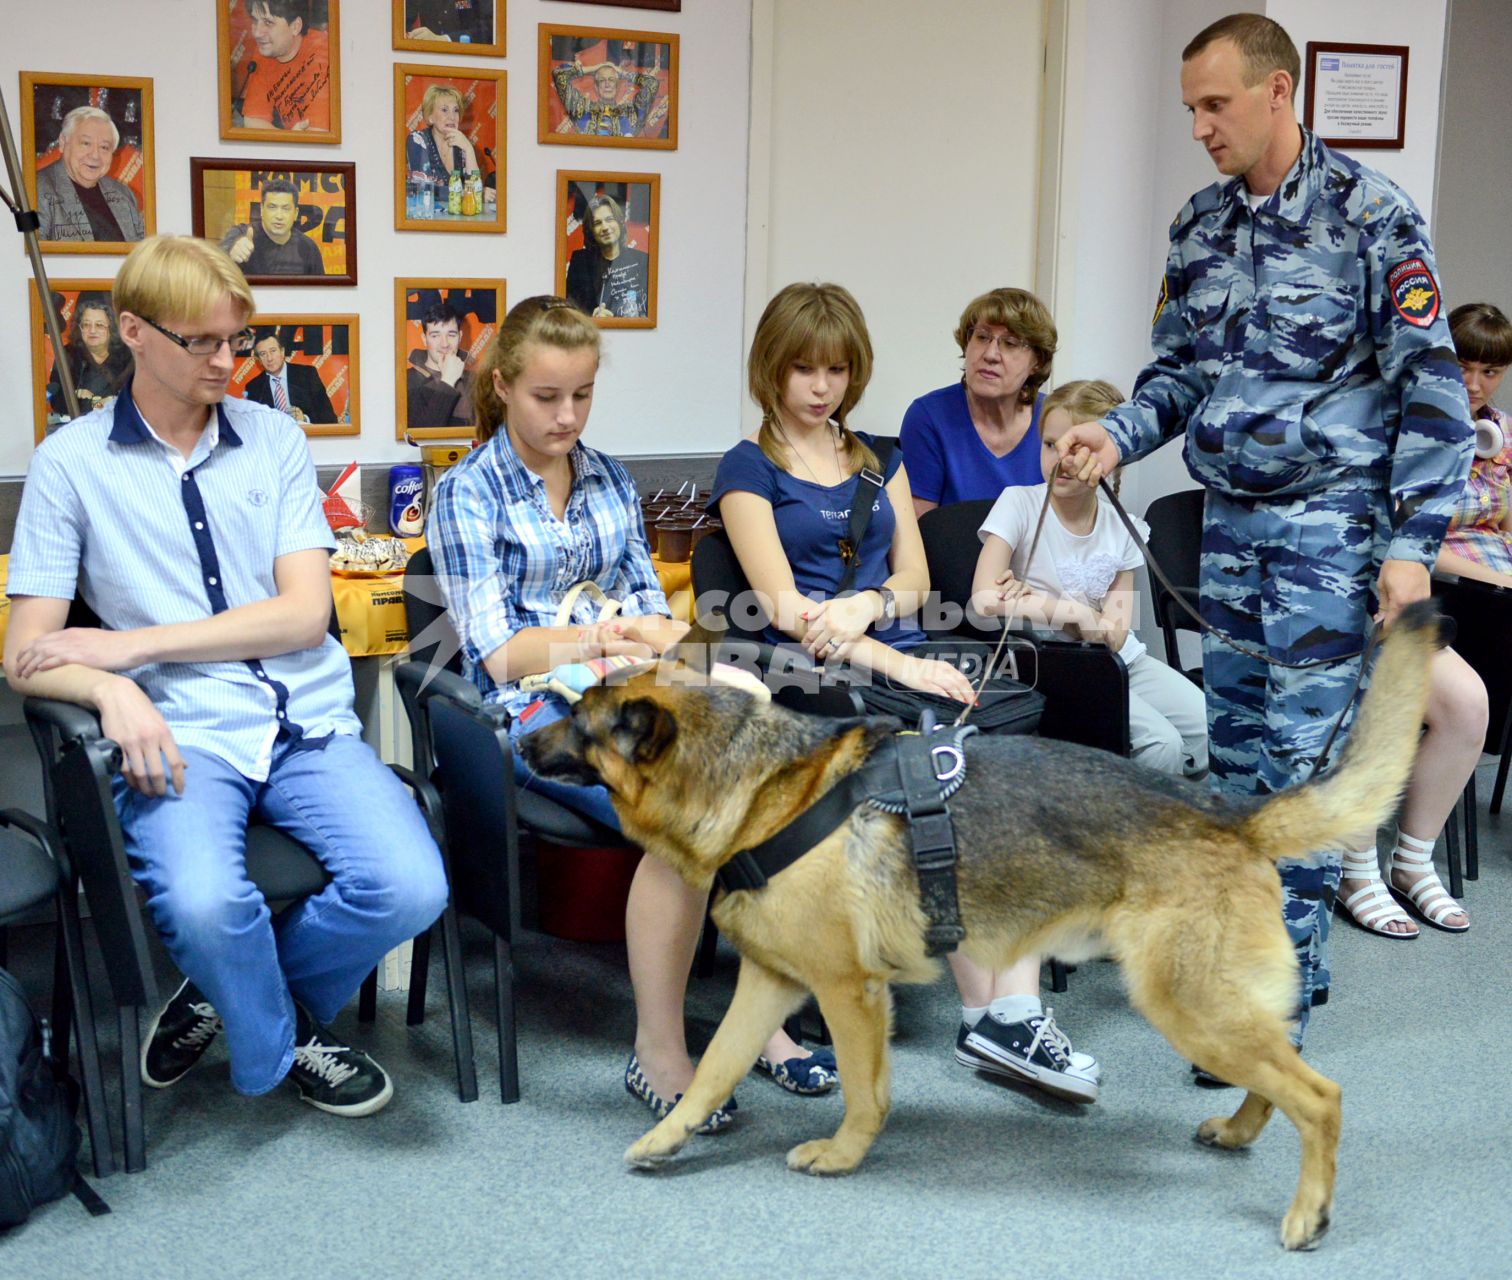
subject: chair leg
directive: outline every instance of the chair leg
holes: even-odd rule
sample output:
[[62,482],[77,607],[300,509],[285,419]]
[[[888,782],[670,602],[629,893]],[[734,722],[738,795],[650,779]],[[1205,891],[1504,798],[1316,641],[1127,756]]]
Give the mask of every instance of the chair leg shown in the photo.
[[376,1015],[377,985],[377,969],[375,968],[364,979],[359,992],[358,1019],[359,1023],[371,1023],[375,1021]]
[[520,1098],[513,984],[514,976],[510,944],[497,933],[494,938],[494,958],[496,1009],[500,1063],[500,1088],[501,1102],[507,1104],[518,1102]]
[[1464,811],[1465,839],[1465,879],[1470,880],[1478,880],[1478,822],[1476,780],[1473,772],[1467,782],[1460,801]]
[[462,1102],[476,1101],[479,1097],[472,1031],[460,941],[460,921],[455,908],[449,904],[441,917],[444,966],[447,986],[459,1096]]
[[[72,1027],[77,1040],[87,1127],[95,1176],[102,1179],[117,1171],[110,1131],[92,1004],[89,994],[86,963],[77,908],[76,887],[65,886],[59,896],[59,948],[64,954],[67,972],[65,980],[71,993]],[[60,1052],[67,1058],[66,1042]]]
[[1500,757],[1489,812],[1493,815],[1499,815],[1501,811],[1503,796],[1507,781],[1509,766],[1512,762],[1512,748],[1503,751]]
[[140,1045],[139,1010],[137,1006],[123,1006],[118,1009],[120,1052],[123,1128],[126,1173],[142,1172],[146,1167],[142,1087],[140,1073]]
[[1067,977],[1067,968],[1060,960],[1052,958],[1050,962],[1051,979],[1050,988],[1053,993],[1063,993],[1068,990]]
[[1459,830],[1458,802],[1444,827],[1444,833],[1449,874],[1449,894],[1457,899],[1463,895],[1463,882],[1461,872],[1461,858]]
[[412,959],[406,1017],[406,1025],[410,1027],[423,1025],[427,991],[433,926],[412,939]]

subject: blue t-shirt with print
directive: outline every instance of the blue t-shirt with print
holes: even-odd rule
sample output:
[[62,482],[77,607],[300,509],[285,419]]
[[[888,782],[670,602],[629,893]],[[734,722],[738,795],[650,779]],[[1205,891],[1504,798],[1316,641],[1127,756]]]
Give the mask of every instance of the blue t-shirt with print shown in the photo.
[[[839,545],[847,535],[852,505],[860,479],[858,474],[833,487],[791,475],[772,462],[753,441],[743,440],[723,456],[717,470],[708,509],[716,514],[721,497],[732,491],[749,492],[770,502],[782,546],[799,592],[818,602],[836,595],[844,568]],[[874,500],[872,516],[862,537],[854,585],[856,591],[879,589],[891,574],[889,559],[897,518],[885,489]],[[908,649],[924,641],[924,634],[912,617],[869,631],[875,639],[899,649]],[[884,469],[884,479],[890,480],[902,464],[901,451],[894,449]],[[771,644],[789,644],[791,639],[769,624],[764,634]],[[873,437],[858,432],[860,440],[874,448]]]
[[979,499],[995,499],[1005,488],[1044,483],[1040,462],[1039,424],[1044,395],[1036,396],[1030,427],[1019,444],[1000,458],[985,446],[970,418],[964,383],[957,383],[926,394],[914,400],[905,413],[899,433],[913,497],[945,505]]

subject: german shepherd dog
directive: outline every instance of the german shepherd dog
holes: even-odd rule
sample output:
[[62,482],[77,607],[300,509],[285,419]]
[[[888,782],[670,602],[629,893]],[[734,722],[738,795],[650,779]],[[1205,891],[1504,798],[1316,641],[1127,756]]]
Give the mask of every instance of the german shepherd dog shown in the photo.
[[[1298,961],[1282,921],[1277,859],[1337,848],[1389,817],[1412,769],[1440,625],[1427,602],[1405,609],[1385,641],[1343,759],[1328,776],[1258,801],[1229,801],[1109,754],[1036,738],[975,736],[967,740],[968,776],[950,802],[958,850],[958,891],[966,955],[993,971],[1035,952],[1074,961],[1108,953],[1122,964],[1131,1001],[1185,1059],[1248,1091],[1236,1113],[1203,1121],[1196,1140],[1229,1151],[1247,1146],[1279,1106],[1301,1134],[1301,1173],[1280,1237],[1289,1250],[1314,1247],[1328,1226],[1340,1129],[1340,1087],[1307,1066],[1287,1036],[1299,999]],[[733,1000],[679,1105],[625,1153],[629,1165],[649,1169],[671,1158],[748,1072],[767,1038],[812,990],[833,1034],[845,1100],[844,1118],[834,1136],[804,1143],[787,1153],[790,1169],[837,1175],[857,1168],[889,1112],[890,983],[934,981],[941,966],[928,956],[906,821],[863,804],[836,831],[758,890],[723,893],[712,916],[742,956]],[[664,669],[589,692],[567,718],[522,740],[529,766],[550,778],[608,787],[626,836],[703,891],[724,861],[782,829],[899,727],[893,720],[830,719],[793,713],[731,688],[693,688]]]

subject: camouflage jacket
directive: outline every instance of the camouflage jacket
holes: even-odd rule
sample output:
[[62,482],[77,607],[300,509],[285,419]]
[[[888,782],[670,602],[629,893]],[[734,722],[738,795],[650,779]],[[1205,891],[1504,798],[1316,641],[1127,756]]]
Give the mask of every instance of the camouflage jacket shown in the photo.
[[1336,152],[1304,129],[1302,156],[1276,191],[1252,213],[1242,176],[1198,192],[1172,223],[1170,249],[1153,321],[1154,359],[1139,376],[1133,398],[1103,419],[1123,457],[1132,461],[1185,428],[1185,457],[1192,476],[1208,487],[1237,498],[1293,497],[1327,490],[1388,487],[1396,510],[1388,557],[1432,564],[1466,481],[1473,449],[1473,430],[1423,220],[1408,196],[1383,176]]

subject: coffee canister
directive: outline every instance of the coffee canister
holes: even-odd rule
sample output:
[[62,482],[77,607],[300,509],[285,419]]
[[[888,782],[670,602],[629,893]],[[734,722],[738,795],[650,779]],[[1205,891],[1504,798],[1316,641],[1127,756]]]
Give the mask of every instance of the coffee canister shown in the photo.
[[421,535],[424,523],[422,467],[414,464],[398,464],[389,469],[389,528],[395,535],[409,537]]

